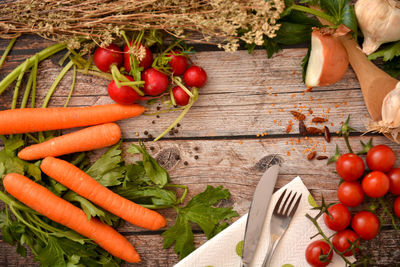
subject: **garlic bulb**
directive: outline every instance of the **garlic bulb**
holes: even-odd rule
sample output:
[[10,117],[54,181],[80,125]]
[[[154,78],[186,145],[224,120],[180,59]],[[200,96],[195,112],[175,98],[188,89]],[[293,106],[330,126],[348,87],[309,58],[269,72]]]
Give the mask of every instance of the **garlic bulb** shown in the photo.
[[400,40],[400,1],[392,0],[358,0],[355,6],[355,11],[358,23],[364,35],[363,52],[368,55],[376,51],[381,44]]

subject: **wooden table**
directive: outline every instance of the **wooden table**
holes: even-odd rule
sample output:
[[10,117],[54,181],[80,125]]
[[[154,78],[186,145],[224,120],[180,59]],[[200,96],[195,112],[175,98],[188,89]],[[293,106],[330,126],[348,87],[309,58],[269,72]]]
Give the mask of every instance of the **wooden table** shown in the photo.
[[[356,151],[360,149],[359,140],[368,141],[368,136],[359,136],[365,129],[364,125],[368,117],[358,82],[353,72],[350,68],[344,78],[333,86],[313,89],[311,93],[304,93],[305,88],[301,78],[301,60],[306,52],[306,48],[287,48],[268,60],[265,51],[257,50],[250,54],[244,50],[233,53],[226,53],[209,46],[198,45],[194,47],[198,52],[191,59],[207,71],[209,78],[207,85],[201,89],[199,99],[181,123],[178,134],[170,135],[155,143],[148,141],[147,146],[152,148],[151,152],[169,172],[173,182],[190,186],[189,198],[205,189],[206,185],[222,185],[230,190],[232,196],[228,202],[242,215],[247,212],[254,189],[265,167],[265,156],[277,152],[285,159],[276,187],[281,187],[299,175],[317,200],[321,200],[321,193],[328,202],[337,201],[336,192],[339,180],[332,165],[327,166],[325,160],[307,160],[308,149],[315,148],[317,155],[333,155],[336,143],[345,152],[344,142],[336,134],[347,115],[351,115],[351,125],[360,131],[349,138]],[[135,246],[143,260],[141,264],[130,266],[171,266],[179,260],[172,249],[162,249],[161,230],[154,233],[127,225],[119,229]],[[400,266],[400,247],[397,234],[390,225],[385,225],[377,238],[363,244],[366,248],[363,253],[369,254],[380,266]],[[145,130],[155,136],[167,128],[178,113],[161,114],[160,118],[144,116],[119,122],[123,130],[124,147],[139,140],[146,140]],[[75,90],[69,106],[84,106],[111,103],[106,90],[108,81],[90,76],[78,75]],[[305,138],[299,134],[297,123],[290,114],[294,110],[309,114],[311,109],[314,114],[307,116],[307,126],[313,116],[325,116],[330,120],[326,124],[332,132],[332,141],[328,145],[322,136]],[[0,73],[2,77],[29,56],[52,43],[34,36],[23,36],[18,41]],[[61,69],[57,63],[58,59],[54,58],[40,63],[38,82],[38,103],[42,102],[45,93]],[[32,255],[25,259],[17,255],[15,248],[0,241],[0,266],[33,266]],[[71,84],[72,74],[68,73],[62,81],[50,102],[50,106],[60,106],[64,104]],[[10,108],[12,89],[8,89],[0,98],[1,109]],[[400,148],[381,136],[374,136],[375,143],[389,144],[400,156]],[[195,233],[195,242],[197,247],[207,240],[198,229]],[[162,211],[168,221],[171,226],[175,220],[173,211]],[[292,132],[286,134],[286,127],[291,119],[294,123]],[[0,47],[3,51],[9,42],[0,39]]]

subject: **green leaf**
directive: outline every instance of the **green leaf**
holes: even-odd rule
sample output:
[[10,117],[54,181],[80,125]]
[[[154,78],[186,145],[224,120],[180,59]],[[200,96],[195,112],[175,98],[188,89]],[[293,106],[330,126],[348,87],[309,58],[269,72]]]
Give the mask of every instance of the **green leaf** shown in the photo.
[[86,172],[90,176],[95,179],[104,186],[115,186],[121,184],[125,173],[125,169],[122,165],[122,160],[120,146],[120,142],[112,147],[105,153],[94,163],[90,167]]
[[272,40],[280,44],[287,45],[293,45],[295,44],[309,42],[311,39],[311,34],[312,30],[310,26],[311,25],[295,24],[297,23],[287,22],[282,22],[279,30],[276,37]]
[[301,66],[302,68],[302,78],[304,84],[305,82],[305,81],[308,65],[309,60],[311,52],[311,46],[310,46],[307,51],[306,55],[305,56],[302,60]]
[[393,43],[386,45],[385,45],[382,47],[377,51],[368,56],[368,59],[373,60],[378,59],[376,58],[383,57],[384,62],[385,61],[389,61],[395,58],[400,56],[400,41]]
[[243,249],[244,241],[242,240],[238,242],[236,246],[236,254],[240,257],[242,257],[243,253]]
[[390,75],[393,77],[398,78],[400,75],[400,56],[396,57],[395,57],[391,60],[384,62],[383,69],[385,71]]
[[356,36],[358,30],[357,25],[357,21],[353,6],[349,0],[320,0],[319,5],[327,14],[332,16],[336,21],[336,26],[343,24],[349,28],[353,31]]
[[26,257],[26,252],[27,254],[26,248],[24,247],[19,243],[17,243],[17,247],[16,252],[23,257]]
[[308,203],[309,203],[311,207],[316,208],[314,207],[318,207],[318,205],[315,200],[311,194],[309,194],[308,199]]
[[194,250],[193,239],[193,234],[190,226],[190,222],[195,223],[201,228],[208,238],[210,238],[227,226],[226,220],[229,220],[239,214],[230,207],[226,208],[225,207],[217,208],[212,206],[216,204],[222,200],[227,199],[230,195],[229,191],[221,186],[217,187],[207,186],[206,190],[192,198],[186,206],[182,207],[176,207],[178,214],[177,223],[161,235],[164,235],[164,246],[167,248],[175,244],[174,248],[177,254],[182,258],[186,256],[192,251]]
[[170,190],[160,188],[155,186],[153,187],[138,187],[134,184],[130,183],[123,187],[119,187],[113,190],[115,192],[123,197],[133,201],[138,204],[152,204],[158,206],[171,206],[176,204],[177,200],[175,192]]
[[263,45],[267,53],[267,57],[270,58],[276,53],[280,51],[281,49],[281,48],[277,42],[273,39],[266,37],[264,39],[264,43]]
[[48,266],[50,267],[55,266],[59,267],[66,266],[66,262],[64,256],[65,254],[56,238],[54,237],[49,236],[47,246],[41,249],[40,253],[34,258],[40,261],[42,267],[43,266]]

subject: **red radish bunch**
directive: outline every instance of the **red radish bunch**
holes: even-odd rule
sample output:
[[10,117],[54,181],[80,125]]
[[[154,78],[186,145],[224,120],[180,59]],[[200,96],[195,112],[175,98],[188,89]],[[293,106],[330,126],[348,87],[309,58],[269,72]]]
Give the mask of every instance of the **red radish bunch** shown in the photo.
[[[325,251],[323,242],[329,245],[326,241],[320,241],[318,246],[320,253],[313,254],[309,251],[315,251],[316,241],[310,244],[306,251],[306,258],[309,264],[313,266],[326,266],[329,262],[318,261],[318,255],[332,253],[333,248],[338,251],[342,252],[344,256],[350,256],[354,254],[350,244],[356,242],[359,244],[360,240],[369,240],[375,238],[379,232],[380,222],[377,216],[373,213],[369,211],[358,211],[352,216],[350,210],[346,207],[355,207],[359,205],[363,202],[365,195],[371,198],[380,198],[385,196],[388,192],[397,197],[394,202],[393,209],[396,216],[400,218],[400,168],[394,168],[396,159],[395,154],[391,148],[385,145],[378,145],[373,147],[367,152],[365,163],[362,158],[356,154],[350,153],[341,155],[336,162],[336,170],[338,174],[343,180],[339,186],[337,193],[338,198],[341,203],[330,206],[324,216],[324,221],[327,227],[337,232],[331,240],[333,246],[330,250]],[[353,246],[355,252],[359,251],[357,246]],[[366,173],[365,166],[368,166],[369,172]]]
[[[199,88],[204,86],[207,80],[207,75],[203,68],[196,66],[192,66],[188,68],[188,59],[182,52],[175,50],[169,52],[165,52],[168,59],[168,65],[167,70],[158,67],[156,62],[152,68],[153,62],[153,55],[150,49],[146,46],[132,40],[129,45],[125,44],[123,52],[117,45],[112,44],[104,48],[101,47],[97,48],[94,54],[94,62],[98,69],[104,72],[111,72],[114,80],[109,83],[108,88],[108,94],[114,101],[120,104],[129,105],[134,103],[142,99],[146,99],[145,95],[152,97],[157,97],[163,95],[168,88],[172,88],[172,84],[178,85],[173,88],[171,94],[174,98],[172,102],[180,106],[187,106],[191,96],[190,89],[186,88],[185,86],[177,76],[182,75],[186,86]],[[130,75],[124,75],[119,72],[118,68],[124,65],[126,72],[131,73],[131,64],[132,56],[135,61],[141,53],[144,53],[138,62],[138,66],[141,71],[139,76],[133,75],[135,79]],[[135,83],[134,79],[141,80]],[[171,73],[171,79],[167,76]]]

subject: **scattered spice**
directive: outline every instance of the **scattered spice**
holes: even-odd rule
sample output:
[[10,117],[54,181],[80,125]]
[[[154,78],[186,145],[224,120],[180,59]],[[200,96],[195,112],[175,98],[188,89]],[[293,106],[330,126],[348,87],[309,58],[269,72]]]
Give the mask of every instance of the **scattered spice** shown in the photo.
[[287,156],[290,156],[291,155],[290,151],[287,151]]
[[135,136],[139,136],[139,133],[137,132],[135,132]]
[[147,130],[145,132],[144,130],[144,135],[148,135],[149,134]]
[[321,156],[317,156],[317,158],[315,159],[319,160],[323,160],[328,159],[328,156],[322,155]]
[[320,123],[327,122],[328,120],[327,118],[319,117],[314,117],[312,120],[313,123]]
[[150,148],[151,151],[154,151],[155,148],[152,146]]
[[324,126],[324,137],[326,141],[326,142],[330,143],[331,139],[331,137],[329,129],[327,126]]
[[303,121],[301,120],[299,120],[299,133],[303,136],[305,136],[307,133],[307,129]]
[[307,133],[311,135],[318,134],[322,134],[324,131],[325,130],[314,127],[307,127],[306,132],[307,130]]
[[156,110],[157,108],[157,110],[161,110],[161,106],[157,106]]
[[175,155],[175,160],[178,160],[176,161],[180,160],[180,156],[179,155]]
[[153,119],[152,124],[155,124],[155,120],[154,121]]
[[153,139],[153,137],[150,133],[148,136],[149,139]]
[[189,163],[186,161],[184,161],[184,165],[187,166]]
[[172,130],[171,130],[169,131],[169,135],[172,135],[170,136],[174,135],[174,131]]
[[156,115],[156,118],[160,118],[160,116],[158,115]]
[[290,133],[292,130],[292,124],[289,123],[286,128],[286,133]]
[[194,157],[195,160],[199,159],[199,157],[200,156],[196,155]]
[[179,123],[175,126],[180,127],[182,125]]
[[194,149],[195,151],[199,151],[199,147],[197,146],[195,146]]
[[290,112],[294,117],[296,120],[302,121],[306,119],[306,116],[303,114],[297,111],[290,111]]
[[307,155],[307,159],[309,160],[313,160],[314,159],[316,155],[316,151],[313,151]]

